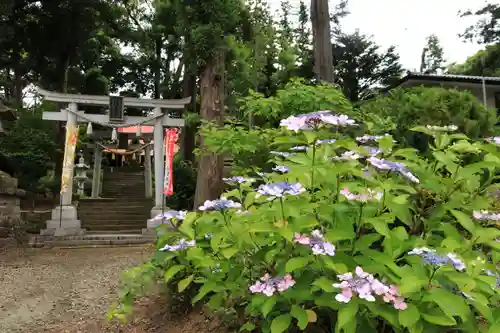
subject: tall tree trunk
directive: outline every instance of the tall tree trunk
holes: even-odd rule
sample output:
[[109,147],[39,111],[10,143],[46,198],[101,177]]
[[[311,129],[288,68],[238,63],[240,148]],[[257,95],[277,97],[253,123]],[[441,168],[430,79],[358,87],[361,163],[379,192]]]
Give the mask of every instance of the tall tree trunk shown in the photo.
[[[215,122],[220,125],[223,125],[223,120],[225,96],[225,54],[224,50],[220,49],[215,52],[214,57],[206,66],[201,75],[201,102],[200,111],[201,119]],[[222,177],[224,165],[224,159],[223,155],[217,155],[213,153],[205,153],[200,158],[198,165],[197,181],[194,205],[196,208],[206,200],[211,200],[215,199],[220,195],[222,188]],[[204,147],[204,138],[200,136],[200,145],[203,150]]]
[[14,71],[14,82],[15,90],[14,88],[15,93],[15,97],[16,107],[20,110],[23,106],[23,86],[21,70],[18,66]]
[[9,68],[5,68],[4,74],[4,78],[0,83],[4,84],[3,85],[4,91],[4,95],[5,101],[9,101],[12,97],[13,99],[13,88],[11,84],[11,69]]
[[333,71],[333,59],[331,43],[330,28],[330,18],[329,13],[328,0],[311,0],[311,16],[313,36],[314,60],[314,70],[317,81],[324,81],[332,83],[334,82]]
[[155,58],[154,79],[154,98],[156,99],[160,99],[161,97],[161,62],[162,42],[162,37],[160,36],[155,39],[155,54],[156,52]]
[[[186,161],[190,161],[194,163],[195,161],[194,151],[195,147],[195,140],[197,128],[195,124],[190,124],[185,126],[182,130],[182,134],[181,138],[182,142],[181,147],[181,151],[182,159]],[[197,92],[196,73],[186,72],[183,84],[184,97],[192,97],[191,105],[188,109],[192,112],[196,112],[197,100],[196,102]]]
[[[14,102],[16,103],[16,107],[19,111],[23,106],[22,99],[22,89],[23,91],[22,83],[21,62],[22,64],[21,53],[21,46],[18,42],[13,44],[12,54],[13,74],[14,74],[13,87]],[[21,38],[23,33],[22,29],[19,25],[20,22],[22,22],[23,2],[19,1],[15,3],[13,8],[12,15],[14,34],[13,38]]]

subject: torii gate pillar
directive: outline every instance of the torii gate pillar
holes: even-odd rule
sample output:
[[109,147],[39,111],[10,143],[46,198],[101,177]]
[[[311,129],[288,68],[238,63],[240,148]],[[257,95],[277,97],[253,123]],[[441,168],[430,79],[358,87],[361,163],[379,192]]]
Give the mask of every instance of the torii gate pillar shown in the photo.
[[[161,122],[161,118],[156,118],[153,134],[154,140],[154,163],[155,185],[155,204],[151,211],[151,216],[152,218],[161,213],[164,205],[163,201],[164,199],[163,191],[164,171],[164,163],[165,155],[164,157],[163,139],[164,131],[163,126]],[[154,111],[157,116],[163,114],[162,109],[157,106]],[[148,229],[156,227],[148,224]]]
[[[153,134],[154,142],[154,163],[155,185],[155,204],[151,211],[151,219],[162,213],[166,208],[164,204],[165,197],[163,193],[164,177],[165,153],[163,145],[164,135],[164,128],[160,117],[158,117],[155,122]],[[157,228],[159,224],[158,220],[148,220],[147,224],[147,228],[143,230],[143,233],[149,233]],[[160,116],[164,113],[160,107],[154,108],[155,116]]]
[[[84,234],[84,229],[81,228],[81,221],[78,220],[76,207],[72,205],[73,179],[73,174],[74,164],[72,160],[64,167],[68,169],[62,172],[66,171],[70,178],[68,180],[66,189],[61,195],[60,206],[55,208],[52,210],[51,219],[46,222],[46,229],[41,230],[41,235],[59,236],[78,235]],[[77,103],[70,103],[69,105],[70,111],[66,110],[60,110],[65,114],[66,122],[66,133],[70,129],[76,127],[77,123],[77,117],[75,113],[77,110]],[[71,159],[74,154],[71,157],[66,155],[70,152],[65,148],[64,159]],[[65,146],[67,146],[71,138],[66,134],[66,139]]]
[[[46,91],[38,88],[40,94],[44,96],[46,100],[62,103],[66,103],[70,105],[69,109],[61,112],[43,112],[43,120],[65,121],[68,129],[79,122],[88,123],[113,124],[114,128],[118,124],[122,127],[141,125],[154,125],[155,179],[155,206],[150,214],[156,215],[163,205],[163,187],[164,162],[163,139],[164,127],[184,127],[184,119],[171,118],[161,110],[163,109],[182,109],[190,102],[191,97],[175,100],[166,100],[158,99],[150,100],[127,97],[120,98],[120,107],[111,107],[109,115],[86,114],[82,111],[78,111],[78,104],[102,106],[110,106],[115,99],[109,96],[79,95],[65,94]],[[84,234],[80,221],[77,218],[77,209],[72,205],[73,163],[67,170],[70,178],[68,186],[62,196],[61,205],[52,212],[52,219],[47,222],[47,229],[43,230],[41,234],[59,236]],[[142,117],[126,116],[123,111],[123,106],[147,109],[154,109],[154,116],[150,119]],[[97,191],[98,187],[94,185],[93,194]],[[148,229],[155,227],[147,225]],[[94,174],[94,178],[100,176]]]

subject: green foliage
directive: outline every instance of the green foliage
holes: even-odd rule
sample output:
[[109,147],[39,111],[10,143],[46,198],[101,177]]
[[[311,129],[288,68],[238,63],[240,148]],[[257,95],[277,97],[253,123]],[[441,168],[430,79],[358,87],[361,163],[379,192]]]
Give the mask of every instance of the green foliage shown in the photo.
[[375,43],[371,37],[356,32],[351,34],[343,33],[339,33],[336,37],[332,45],[335,82],[339,84],[344,94],[350,101],[354,103],[372,96],[377,88],[382,88],[393,84],[399,80],[402,72],[399,56],[396,52],[394,45],[385,50],[381,50],[381,47]]
[[[430,130],[426,126],[411,129],[431,137],[430,153],[421,157],[415,149],[399,148],[389,136],[372,141],[382,151],[378,157],[403,164],[392,171],[377,170],[370,161],[368,152],[340,128],[333,132],[328,129],[295,133],[283,132],[272,141],[276,150],[287,151],[294,144],[309,145],[307,152],[272,158],[269,162],[290,167],[286,174],[269,173],[259,176],[258,183],[290,182],[303,184],[306,191],[272,199],[268,195],[258,192],[251,182],[233,186],[224,196],[240,203],[248,213],[239,213],[232,209],[189,213],[181,222],[173,220],[174,230],[159,229],[158,248],[178,243],[181,238],[196,242],[188,246],[156,253],[151,262],[166,280],[182,275],[177,287],[180,292],[190,287],[199,292],[191,302],[204,304],[218,312],[230,313],[249,321],[240,329],[267,333],[334,330],[338,332],[475,332],[493,333],[498,326],[500,294],[496,278],[487,274],[487,269],[496,273],[500,258],[498,240],[500,233],[494,221],[473,219],[473,212],[493,209],[494,200],[489,194],[499,188],[494,183],[495,173],[500,167],[500,150],[495,144],[470,139],[464,134]],[[399,311],[378,296],[373,302],[355,295],[346,303],[338,301],[339,289],[334,285],[341,278],[337,275],[353,271],[358,266],[385,283],[399,286],[399,290],[408,307]],[[248,291],[266,272],[275,277],[290,274],[295,283],[287,289],[267,295]],[[317,229],[336,247],[335,255],[315,255],[310,246],[296,242],[297,234],[309,235]],[[436,249],[438,254],[454,253],[465,265],[463,269],[447,264],[435,265],[407,252],[422,247]],[[354,193],[368,194],[370,188],[382,196],[350,201],[342,188]],[[356,152],[361,158],[344,160],[334,159],[346,151]],[[333,144],[318,144],[319,139],[337,139]],[[480,162],[470,163],[470,155],[480,158]],[[117,311],[110,314],[122,317],[123,312]]]
[[422,52],[421,61],[420,72],[428,74],[435,74],[439,71],[444,69],[443,62],[444,64],[444,53],[439,40],[436,35],[433,34],[427,37],[427,43]]
[[244,103],[242,107],[244,113],[253,115],[262,118],[263,121],[270,124],[274,127],[278,124],[279,119],[292,115],[307,113],[322,110],[333,109],[337,112],[353,116],[353,111],[352,107],[340,90],[329,84],[307,85],[304,80],[298,79],[294,79],[282,89],[278,90],[276,96],[266,98],[261,94],[254,92],[242,101]]
[[453,63],[448,68],[448,73],[453,74],[457,74],[479,76],[488,76],[495,77],[500,76],[500,44],[487,45],[484,50],[480,50],[475,54],[467,58],[467,60],[462,64]]
[[279,131],[273,129],[257,130],[248,130],[242,126],[228,125],[221,127],[210,124],[206,124],[200,128],[200,132],[205,138],[205,146],[208,151],[219,154],[223,154],[232,160],[232,170],[236,173],[246,173],[252,170],[261,169],[269,169],[270,165],[268,162],[269,154],[271,148],[270,146],[276,136],[279,135]]
[[190,42],[188,46],[186,56],[196,59],[200,68],[203,68],[213,57],[217,49],[222,48],[226,48],[225,37],[237,33],[241,25],[241,21],[243,8],[241,0],[214,0],[212,1],[193,1],[189,2],[183,1],[181,12],[184,23],[187,28],[186,33],[186,37]]
[[[377,125],[380,135],[389,129],[394,137],[403,144],[409,144],[425,151],[426,140],[422,135],[409,131],[413,127],[421,124],[441,126],[446,126],[452,124],[458,126],[460,130],[472,138],[477,138],[492,135],[495,131],[495,126],[497,122],[496,111],[492,109],[485,109],[471,93],[452,89],[416,87],[417,88],[404,89],[400,88],[391,90],[388,94],[366,102],[361,105],[359,112],[366,122],[373,124],[379,122],[381,118],[390,120],[386,125],[387,129]],[[394,126],[389,125],[392,121]]]
[[462,17],[476,16],[482,18],[474,25],[469,27],[461,36],[466,39],[478,41],[485,44],[496,43],[500,41],[500,32],[498,28],[498,22],[500,18],[500,5],[495,3],[488,3],[475,11],[468,10],[461,13]]
[[119,302],[113,303],[110,307],[110,311],[113,315],[109,315],[109,319],[114,318],[118,319],[123,322],[127,320],[126,314],[132,312],[132,309],[134,298],[149,293],[155,285],[156,280],[155,279],[159,268],[155,267],[154,257],[151,263],[147,263],[137,267],[130,269],[123,274],[120,280],[120,293]]
[[48,193],[52,191],[55,187],[57,185],[55,177],[53,170],[49,170],[49,172],[45,175],[40,178],[37,183],[37,192],[42,193]]
[[52,156],[56,146],[54,142],[55,133],[53,124],[46,121],[42,120],[42,109],[36,109],[32,110],[23,110],[18,114],[19,118],[11,124],[7,126],[8,135],[0,138],[0,152],[6,156],[15,170],[16,176],[19,180],[19,186],[25,190],[36,191],[38,180],[42,177],[46,175],[53,166]]

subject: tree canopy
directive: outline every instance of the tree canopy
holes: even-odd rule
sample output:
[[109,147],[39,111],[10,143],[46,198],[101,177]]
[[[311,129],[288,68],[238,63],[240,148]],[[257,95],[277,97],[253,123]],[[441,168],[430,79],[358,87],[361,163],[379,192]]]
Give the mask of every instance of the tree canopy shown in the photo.
[[[55,91],[91,94],[112,94],[166,98],[195,97],[182,116],[190,120],[184,131],[181,145],[183,158],[195,162],[194,151],[202,143],[197,135],[201,120],[233,120],[248,125],[260,124],[271,116],[247,113],[247,102],[256,96],[268,97],[270,106],[274,98],[282,98],[285,87],[294,91],[298,81],[304,87],[313,87],[319,79],[333,82],[350,102],[357,103],[375,95],[379,89],[388,87],[401,76],[403,68],[395,47],[382,48],[366,31],[348,32],[342,27],[343,18],[349,15],[348,0],[330,1],[327,6],[321,1],[281,1],[276,13],[267,0],[123,0],[56,1],[8,0],[0,8],[0,93],[23,113],[33,111],[21,108],[27,86],[36,85]],[[492,45],[462,65],[451,66],[450,72],[496,74],[497,45]],[[477,12],[470,12],[463,15],[487,14],[487,20],[469,29],[466,35],[491,43],[498,41],[497,16],[498,5],[490,5]],[[422,70],[431,73],[438,71],[443,67],[443,51],[436,36],[430,36],[422,55]],[[59,148],[64,138],[61,127],[50,132]],[[58,164],[60,149],[46,153]],[[87,112],[102,113],[102,108],[84,107]],[[142,114],[141,110],[131,110],[128,114]],[[50,166],[41,161],[46,171]]]

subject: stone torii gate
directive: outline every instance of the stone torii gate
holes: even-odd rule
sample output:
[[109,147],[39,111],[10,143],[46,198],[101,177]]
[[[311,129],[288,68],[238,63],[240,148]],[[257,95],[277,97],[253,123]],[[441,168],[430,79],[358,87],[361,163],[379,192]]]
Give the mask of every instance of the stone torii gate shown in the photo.
[[[155,200],[155,205],[151,212],[151,217],[162,211],[164,196],[163,198],[164,158],[163,141],[164,127],[184,127],[184,120],[170,117],[162,110],[167,109],[182,109],[190,102],[191,97],[174,100],[152,99],[143,99],[127,97],[68,94],[47,91],[39,88],[38,92],[48,101],[68,104],[68,108],[64,109],[59,112],[43,112],[43,120],[66,121],[66,128],[77,125],[77,123],[94,123],[113,128],[129,127],[139,125],[154,125],[153,137],[154,141]],[[70,235],[81,235],[85,232],[81,227],[81,222],[77,216],[77,210],[72,204],[73,166],[71,164],[70,179],[66,192],[61,194],[61,205],[52,211],[51,220],[47,221],[46,229],[42,230],[43,235],[63,236]],[[78,104],[110,107],[108,115],[92,114],[86,114],[78,109]],[[124,116],[124,106],[146,109],[154,109],[153,116],[142,117]]]

